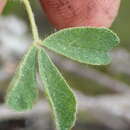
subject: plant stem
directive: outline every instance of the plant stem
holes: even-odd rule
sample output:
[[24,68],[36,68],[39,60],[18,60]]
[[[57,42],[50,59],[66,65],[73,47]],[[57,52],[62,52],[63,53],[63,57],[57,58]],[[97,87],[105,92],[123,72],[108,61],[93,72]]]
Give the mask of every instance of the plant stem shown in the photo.
[[27,11],[30,22],[32,30],[33,38],[34,38],[34,42],[38,42],[40,40],[38,31],[37,27],[34,16],[31,6],[29,0],[22,0],[25,6],[26,10]]

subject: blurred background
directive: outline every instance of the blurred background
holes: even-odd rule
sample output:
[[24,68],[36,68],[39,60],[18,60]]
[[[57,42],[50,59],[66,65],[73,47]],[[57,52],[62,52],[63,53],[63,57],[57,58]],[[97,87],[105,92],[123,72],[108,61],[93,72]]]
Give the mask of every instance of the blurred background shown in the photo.
[[[49,54],[64,76],[68,82],[73,88],[78,100],[78,108],[77,121],[75,126],[72,130],[130,130],[130,28],[130,0],[122,0],[121,8],[120,9],[119,14],[113,25],[111,29],[118,34],[121,40],[120,45],[111,52],[112,57],[113,59],[111,64],[106,66],[91,66],[77,63],[47,50]],[[29,24],[25,10],[22,4],[18,1],[9,1],[6,7],[2,16],[0,16],[0,130],[55,130],[55,126],[53,120],[50,108],[46,101],[44,94],[44,90],[42,90],[39,83],[39,88],[41,89],[40,94],[39,100],[33,109],[33,110],[20,113],[17,113],[7,108],[4,104],[4,99],[10,80],[11,80],[16,69],[16,67],[32,41],[31,32]],[[41,37],[43,38],[56,31],[50,24],[46,18],[37,0],[31,0],[32,7],[35,14],[36,21],[40,32]]]

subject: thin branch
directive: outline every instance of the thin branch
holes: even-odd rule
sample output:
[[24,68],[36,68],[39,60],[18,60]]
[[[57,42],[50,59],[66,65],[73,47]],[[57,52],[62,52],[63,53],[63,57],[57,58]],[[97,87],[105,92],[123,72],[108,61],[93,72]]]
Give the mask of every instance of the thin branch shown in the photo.
[[1,112],[0,116],[0,120],[16,119],[24,118],[26,118],[33,115],[33,116],[37,116],[43,113],[44,114],[48,113],[46,114],[50,113],[49,112],[48,104],[47,103],[43,101],[39,101],[33,108],[32,110],[23,112],[16,112],[10,109],[5,105],[0,105],[0,114]]

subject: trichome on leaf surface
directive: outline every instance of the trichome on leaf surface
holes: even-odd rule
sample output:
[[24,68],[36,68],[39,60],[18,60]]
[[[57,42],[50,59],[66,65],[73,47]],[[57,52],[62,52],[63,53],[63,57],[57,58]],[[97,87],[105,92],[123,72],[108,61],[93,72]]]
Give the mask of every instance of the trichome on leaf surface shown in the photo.
[[[31,23],[34,40],[32,45],[27,52],[23,58],[9,87],[7,95],[6,102],[11,108],[17,111],[21,111],[31,109],[36,102],[38,98],[38,92],[36,76],[36,71],[38,70],[41,80],[44,86],[46,95],[47,95],[52,107],[54,116],[56,121],[56,126],[58,130],[70,130],[73,126],[75,122],[76,118],[76,100],[74,95],[70,87],[54,64],[44,48],[47,48],[57,53],[65,56],[69,58],[78,62],[87,64],[96,65],[105,65],[111,62],[111,58],[109,55],[110,50],[119,44],[119,40],[118,36],[109,29],[105,28],[80,27],[76,27],[64,29],[57,32],[49,36],[43,40],[40,40],[37,29],[32,11],[28,0],[22,0],[27,10]],[[35,64],[38,63],[38,66]]]
[[119,43],[119,40],[116,34],[115,34],[108,29],[102,28],[90,28],[81,27],[75,28],[65,29],[53,34],[41,42],[39,46],[34,45],[30,48],[20,64],[19,68],[18,68],[15,76],[10,85],[7,97],[7,102],[11,108],[16,109],[14,110],[20,111],[32,108],[33,104],[36,102],[38,93],[37,94],[36,74],[36,61],[38,58],[39,71],[40,76],[44,85],[45,91],[49,98],[56,120],[58,130],[69,130],[73,125],[75,120],[76,108],[76,101],[71,89],[49,57],[46,52],[46,51],[43,47],[45,46],[51,50],[63,55],[67,57],[75,60],[79,62],[95,65],[107,64],[110,62],[110,58],[108,52]]

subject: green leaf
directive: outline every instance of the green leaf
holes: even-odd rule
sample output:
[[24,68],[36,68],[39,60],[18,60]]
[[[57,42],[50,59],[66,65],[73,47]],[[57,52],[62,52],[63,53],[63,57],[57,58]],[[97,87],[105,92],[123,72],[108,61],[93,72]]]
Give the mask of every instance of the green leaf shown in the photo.
[[111,31],[111,30],[104,28],[93,28],[79,27],[77,28],[73,28],[65,29],[51,35],[42,42],[42,46],[43,45],[52,50],[56,52],[72,59],[78,61],[82,63],[92,64],[95,65],[99,65],[103,64],[104,65],[110,63],[111,59],[108,53],[111,49],[115,47],[119,42],[120,41],[116,34]]
[[17,70],[16,74],[13,79],[9,87],[9,88],[6,101],[9,106],[14,109],[18,111],[27,110],[27,109],[31,109],[33,105],[37,98],[38,92],[36,86],[37,86],[35,74],[36,72],[36,57],[37,49],[33,46],[32,46],[24,57]]
[[73,125],[75,121],[76,107],[76,101],[74,96],[69,86],[64,79],[58,70],[52,62],[51,60],[43,49],[39,49],[38,55],[39,69],[40,74],[42,81],[43,81],[46,93],[48,95],[50,103],[51,103],[53,110],[56,121],[57,129],[60,130],[70,130]]

